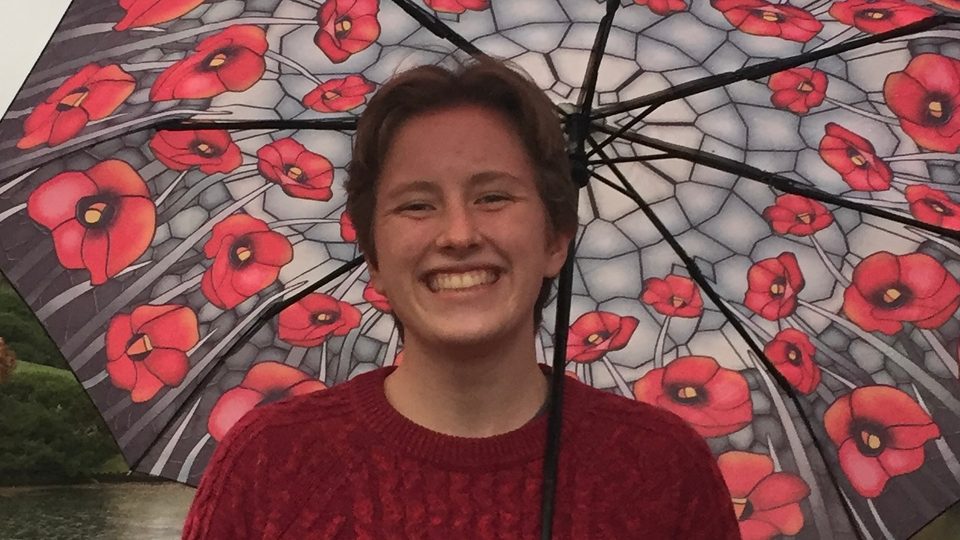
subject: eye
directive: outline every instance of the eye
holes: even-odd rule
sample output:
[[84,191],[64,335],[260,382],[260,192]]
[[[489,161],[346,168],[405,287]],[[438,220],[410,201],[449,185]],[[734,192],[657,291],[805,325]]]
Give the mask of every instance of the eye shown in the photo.
[[397,209],[398,211],[406,213],[413,212],[415,213],[428,211],[432,209],[432,207],[429,203],[423,202],[411,202],[399,206]]
[[508,195],[501,193],[490,193],[480,196],[477,200],[478,203],[487,205],[500,203],[505,202],[510,200],[510,197]]

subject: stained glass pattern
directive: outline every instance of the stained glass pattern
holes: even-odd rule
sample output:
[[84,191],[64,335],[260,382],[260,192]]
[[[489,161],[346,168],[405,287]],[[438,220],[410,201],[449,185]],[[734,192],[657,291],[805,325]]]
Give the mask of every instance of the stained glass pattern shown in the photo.
[[[907,537],[960,496],[958,355],[960,290],[960,168],[960,28],[955,1],[856,0],[771,3],[764,0],[641,0],[620,2],[603,47],[586,150],[592,180],[582,192],[566,369],[589,385],[666,408],[687,419],[709,442],[730,489],[744,538]],[[283,397],[328,388],[367,370],[397,362],[402,348],[387,301],[369,288],[350,223],[343,211],[353,123],[368,99],[392,74],[417,64],[455,62],[456,44],[513,60],[568,114],[580,100],[592,50],[608,5],[598,0],[246,1],[161,0],[73,5],[0,126],[0,267],[54,338],[117,437],[126,458],[140,470],[196,485],[218,440],[245,411]],[[270,320],[227,360],[221,356],[269,307],[338,270],[339,277]],[[556,291],[537,339],[538,361],[551,361]],[[195,130],[163,130],[185,120],[205,123]]]

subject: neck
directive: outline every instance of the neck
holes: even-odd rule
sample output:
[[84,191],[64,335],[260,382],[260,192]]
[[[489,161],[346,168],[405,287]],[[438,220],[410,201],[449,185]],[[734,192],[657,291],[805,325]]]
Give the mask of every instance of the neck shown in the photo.
[[432,347],[413,336],[405,340],[403,363],[385,380],[384,387],[387,399],[398,412],[416,424],[443,434],[464,437],[490,437],[518,429],[536,415],[546,399],[549,384],[536,362],[532,328],[525,339],[502,340],[505,345],[476,347],[469,350],[458,348],[454,351],[440,347]]

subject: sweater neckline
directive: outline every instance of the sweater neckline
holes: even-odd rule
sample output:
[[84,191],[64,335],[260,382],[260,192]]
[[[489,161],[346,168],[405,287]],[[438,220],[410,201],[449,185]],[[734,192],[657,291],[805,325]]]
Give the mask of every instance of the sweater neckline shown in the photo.
[[[522,426],[512,431],[489,437],[476,438],[448,435],[431,430],[412,421],[398,412],[386,399],[384,384],[386,377],[395,370],[397,366],[387,366],[355,377],[355,383],[352,395],[355,412],[368,429],[378,437],[377,443],[385,447],[444,467],[456,469],[497,467],[541,459],[544,454],[548,414],[539,414]],[[580,405],[581,393],[579,388],[564,376],[563,418],[562,429],[565,437],[572,422],[571,413]],[[549,375],[550,367],[540,364],[542,370]]]

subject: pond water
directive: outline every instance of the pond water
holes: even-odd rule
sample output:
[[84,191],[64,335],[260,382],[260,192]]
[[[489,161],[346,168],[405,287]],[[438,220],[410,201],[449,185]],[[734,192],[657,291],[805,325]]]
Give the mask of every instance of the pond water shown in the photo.
[[[0,488],[0,540],[64,540],[68,539],[141,540],[179,540],[183,522],[194,494],[193,488],[174,483],[123,483],[72,486]],[[960,538],[960,506],[953,508],[912,538],[912,540],[943,540]]]
[[62,539],[163,540],[180,538],[182,526],[194,494],[193,488],[173,483],[121,483],[47,487],[0,488],[0,538],[7,540]]

